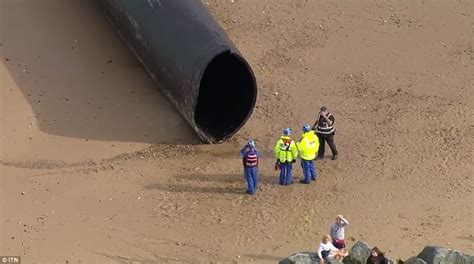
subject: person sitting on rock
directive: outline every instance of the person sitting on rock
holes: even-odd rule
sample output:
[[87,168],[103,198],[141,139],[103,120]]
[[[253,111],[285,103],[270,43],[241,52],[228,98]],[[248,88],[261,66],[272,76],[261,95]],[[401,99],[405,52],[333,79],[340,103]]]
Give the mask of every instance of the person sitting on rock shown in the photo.
[[373,247],[371,253],[371,254],[367,260],[366,264],[387,264],[389,263],[383,252],[382,253],[378,247]]
[[332,243],[332,241],[329,235],[324,235],[320,244],[318,248],[317,253],[318,257],[322,260],[329,260],[334,259],[341,260],[348,255],[348,254],[336,248]]

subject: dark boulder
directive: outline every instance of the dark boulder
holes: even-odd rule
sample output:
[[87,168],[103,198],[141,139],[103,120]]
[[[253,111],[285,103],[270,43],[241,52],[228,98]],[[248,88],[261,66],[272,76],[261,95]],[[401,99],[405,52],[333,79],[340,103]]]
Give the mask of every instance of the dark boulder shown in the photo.
[[[285,259],[282,260],[278,263],[283,264],[317,264],[322,263],[319,258],[315,252],[301,252],[294,254]],[[326,263],[333,264],[341,264],[341,262],[336,260],[331,260],[330,262],[326,262]]]
[[348,264],[366,264],[366,262],[371,253],[371,249],[367,243],[363,241],[357,241],[355,245],[353,246],[349,252],[349,254],[345,259],[344,257],[343,263]]
[[[371,248],[365,241],[359,241],[354,244],[354,246],[350,249],[348,257],[347,255],[342,262],[337,260],[332,260],[325,263],[334,264],[366,264],[367,260],[371,253]],[[279,262],[281,264],[317,264],[322,263],[315,252],[300,252],[292,255],[284,259]],[[385,256],[389,261],[390,264],[395,263],[386,256]],[[418,264],[417,262],[413,264]]]
[[427,264],[427,262],[422,259],[416,257],[413,257],[409,258],[406,262],[405,260],[404,264]]
[[458,251],[435,246],[426,246],[416,257],[423,260],[428,264],[474,264],[474,256],[471,256]]

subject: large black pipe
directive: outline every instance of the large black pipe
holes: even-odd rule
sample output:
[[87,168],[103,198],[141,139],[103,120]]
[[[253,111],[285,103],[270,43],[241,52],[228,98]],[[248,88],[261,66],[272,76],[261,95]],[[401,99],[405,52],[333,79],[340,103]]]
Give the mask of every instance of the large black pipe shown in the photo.
[[227,139],[240,129],[250,116],[256,101],[257,89],[254,75],[250,67],[224,31],[214,19],[200,0],[101,0],[107,15],[129,47],[135,54],[162,90],[204,141],[214,143]]

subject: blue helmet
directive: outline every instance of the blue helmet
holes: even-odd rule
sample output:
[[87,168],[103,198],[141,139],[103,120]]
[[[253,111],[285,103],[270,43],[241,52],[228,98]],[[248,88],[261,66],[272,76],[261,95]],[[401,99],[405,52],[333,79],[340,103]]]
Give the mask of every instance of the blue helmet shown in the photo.
[[248,146],[251,148],[255,148],[255,144],[254,140],[250,139],[248,141]]
[[305,133],[310,131],[311,129],[311,127],[307,124],[306,123],[303,127],[303,132],[305,132]]
[[290,128],[285,128],[283,131],[283,135],[287,136],[291,135],[292,131],[292,129]]

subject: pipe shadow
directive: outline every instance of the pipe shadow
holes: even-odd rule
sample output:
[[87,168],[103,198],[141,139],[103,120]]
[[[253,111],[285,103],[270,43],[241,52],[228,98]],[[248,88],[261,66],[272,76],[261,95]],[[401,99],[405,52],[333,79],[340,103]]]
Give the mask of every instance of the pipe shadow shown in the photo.
[[33,111],[39,128],[42,132],[59,136],[96,140],[152,143],[198,144],[199,140],[192,129],[156,85],[107,20],[98,2],[93,0],[69,1],[65,0],[19,1],[1,1],[0,43],[1,61],[10,75],[12,83],[3,82],[8,88],[20,90]]

